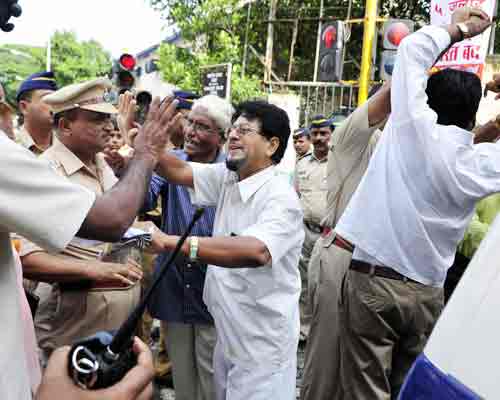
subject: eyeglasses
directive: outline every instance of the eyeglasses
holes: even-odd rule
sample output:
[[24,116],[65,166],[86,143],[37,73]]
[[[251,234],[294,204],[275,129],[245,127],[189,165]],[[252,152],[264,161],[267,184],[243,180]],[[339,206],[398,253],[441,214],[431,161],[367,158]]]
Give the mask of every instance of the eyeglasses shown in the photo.
[[250,128],[246,126],[237,125],[233,125],[233,126],[229,128],[229,132],[235,132],[241,136],[245,136],[254,133],[258,134],[260,132],[258,131]]
[[213,129],[205,124],[197,122],[189,118],[185,118],[185,126],[192,129],[196,132],[198,133],[202,132],[203,133],[214,132],[214,129]]

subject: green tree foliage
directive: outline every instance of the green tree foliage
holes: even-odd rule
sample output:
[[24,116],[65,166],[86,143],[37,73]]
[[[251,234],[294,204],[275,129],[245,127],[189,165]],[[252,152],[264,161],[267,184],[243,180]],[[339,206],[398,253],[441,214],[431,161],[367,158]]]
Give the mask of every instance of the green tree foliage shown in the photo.
[[15,97],[16,91],[21,81],[34,72],[43,70],[45,63],[45,53],[44,49],[22,45],[5,45],[0,47],[0,80],[6,92],[7,101],[11,104],[15,105]]
[[162,44],[159,51],[159,58],[158,65],[164,80],[186,90],[201,92],[201,84],[200,67],[210,65],[231,62],[233,65],[231,88],[232,101],[238,102],[244,99],[260,97],[262,94],[260,82],[257,76],[251,75],[241,76],[241,59],[239,49],[238,37],[232,37],[224,31],[220,31],[213,39],[216,44],[216,48],[209,52],[205,47],[195,52],[189,49],[181,48],[171,44]]
[[164,80],[187,90],[201,91],[201,85],[200,66],[210,65],[231,62],[233,66],[231,87],[232,100],[237,102],[243,99],[260,97],[263,95],[261,82],[261,78],[257,75],[258,71],[254,68],[247,69],[245,76],[241,74],[242,69],[244,33],[233,30],[238,26],[244,28],[246,15],[235,8],[237,0],[211,0],[204,2],[188,1],[165,2],[153,1],[154,5],[161,8],[166,7],[170,10],[167,17],[170,24],[175,21],[181,30],[183,39],[191,44],[191,48],[180,48],[165,43],[160,47],[158,64]]
[[52,55],[53,69],[59,85],[64,86],[73,83],[107,75],[110,71],[112,64],[111,55],[103,49],[99,43],[93,40],[87,41],[78,41],[74,32],[57,32],[53,35],[52,42]]
[[[108,74],[111,67],[111,55],[104,50],[100,44],[94,41],[78,41],[74,32],[56,32],[52,38],[52,67],[60,87],[76,82]],[[42,48],[23,45],[7,45],[0,46],[0,80],[6,89],[7,99],[11,104],[15,104],[15,93],[21,81],[31,74],[46,69],[46,49]]]

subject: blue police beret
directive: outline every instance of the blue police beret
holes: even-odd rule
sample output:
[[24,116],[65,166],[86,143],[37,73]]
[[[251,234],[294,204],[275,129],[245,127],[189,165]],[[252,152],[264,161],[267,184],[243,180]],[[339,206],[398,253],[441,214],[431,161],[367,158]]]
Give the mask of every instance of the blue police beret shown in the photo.
[[28,91],[35,90],[49,90],[56,91],[58,88],[56,82],[55,77],[53,72],[40,72],[31,75],[27,79],[23,81],[18,89],[16,96],[16,101],[19,102],[19,99],[22,94]]
[[177,104],[177,109],[184,109],[191,110],[193,104],[196,99],[200,98],[200,96],[196,94],[191,92],[178,90],[173,92],[174,97],[179,101],[178,106]]
[[330,118],[327,118],[322,115],[318,115],[313,118],[311,122],[310,129],[327,127],[331,127],[333,122]]
[[293,134],[293,138],[298,138],[304,136],[309,136],[310,134],[310,132],[308,128],[298,128],[300,129],[296,129]]

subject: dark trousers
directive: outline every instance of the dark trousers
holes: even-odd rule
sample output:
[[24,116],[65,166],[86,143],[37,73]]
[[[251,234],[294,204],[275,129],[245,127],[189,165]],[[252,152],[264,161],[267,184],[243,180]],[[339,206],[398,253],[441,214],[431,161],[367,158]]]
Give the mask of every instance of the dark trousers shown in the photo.
[[445,304],[447,303],[459,281],[464,273],[470,260],[469,258],[457,252],[455,258],[453,265],[449,268],[444,285],[444,300]]

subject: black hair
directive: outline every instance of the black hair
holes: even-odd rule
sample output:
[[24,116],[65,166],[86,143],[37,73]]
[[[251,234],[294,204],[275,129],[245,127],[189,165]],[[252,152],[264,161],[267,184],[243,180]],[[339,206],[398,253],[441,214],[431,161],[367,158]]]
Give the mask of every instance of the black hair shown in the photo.
[[31,101],[32,99],[33,90],[29,90],[22,92],[19,96],[17,102],[18,102],[18,104],[22,101]]
[[261,125],[261,135],[269,139],[276,137],[279,139],[279,147],[271,157],[274,164],[278,164],[284,155],[288,142],[289,137],[291,133],[289,117],[284,110],[264,100],[256,100],[243,102],[236,106],[236,111],[231,119],[233,123],[241,116],[251,120],[258,120]]
[[436,112],[438,117],[438,123],[442,125],[455,125],[463,129],[471,130],[474,124],[482,93],[481,82],[477,75],[469,72],[450,69],[445,69],[432,74],[428,81],[426,91],[430,108]]

